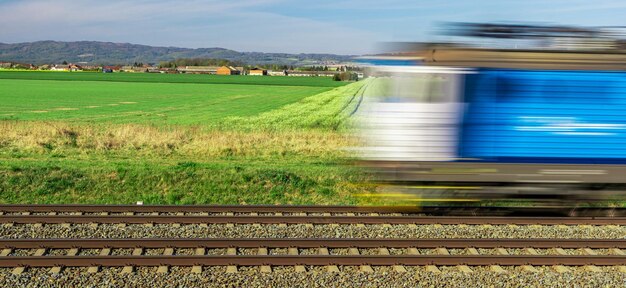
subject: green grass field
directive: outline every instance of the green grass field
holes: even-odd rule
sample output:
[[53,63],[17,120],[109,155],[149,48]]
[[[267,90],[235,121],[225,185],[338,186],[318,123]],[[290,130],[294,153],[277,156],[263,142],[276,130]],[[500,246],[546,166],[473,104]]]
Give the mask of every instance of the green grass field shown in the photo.
[[329,77],[315,77],[261,76],[235,75],[231,76],[213,75],[189,74],[171,74],[149,73],[106,73],[84,72],[60,72],[38,71],[0,71],[0,79],[42,80],[69,81],[73,83],[80,81],[130,82],[169,83],[221,84],[258,85],[287,86],[337,87],[345,85],[345,82],[332,81]]
[[249,116],[269,111],[331,89],[326,87],[302,86],[219,84],[159,83],[78,81],[23,80],[0,79],[0,119],[35,120],[57,120],[126,123],[179,124],[209,125],[229,116]]
[[265,85],[231,84],[163,83],[130,80],[142,74],[119,74],[114,77],[128,76],[122,81],[84,81],[82,73],[40,73],[60,77],[77,76],[76,80],[7,79],[5,72],[0,72],[0,113],[5,120],[0,120],[0,203],[92,203],[127,204],[139,201],[149,204],[354,204],[359,201],[354,195],[368,189],[358,185],[363,176],[357,168],[344,164],[353,157],[346,149],[357,144],[350,131],[351,115],[371,81],[367,80],[334,88],[313,83],[333,83],[329,78],[294,78],[293,86],[275,85],[273,81],[293,81],[289,79],[272,80],[273,77],[257,77],[249,81],[267,81]]

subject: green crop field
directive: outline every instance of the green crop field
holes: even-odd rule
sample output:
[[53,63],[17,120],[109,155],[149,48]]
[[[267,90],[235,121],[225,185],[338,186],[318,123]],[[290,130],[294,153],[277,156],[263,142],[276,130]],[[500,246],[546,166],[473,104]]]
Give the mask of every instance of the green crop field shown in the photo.
[[[19,74],[0,72],[0,157],[0,203],[94,203],[127,204],[139,201],[150,204],[356,204],[359,200],[354,196],[370,189],[361,187],[362,174],[347,162],[353,157],[348,151],[358,143],[351,131],[352,115],[373,82],[369,79],[333,88],[334,82],[324,78],[290,78],[256,77],[247,83],[177,83],[166,77],[207,76],[203,75],[177,75],[119,74],[120,81],[103,81],[81,78],[101,74],[19,72],[32,77],[28,79],[7,79]],[[41,77],[77,77],[53,80]],[[156,82],[157,76],[169,81]]]

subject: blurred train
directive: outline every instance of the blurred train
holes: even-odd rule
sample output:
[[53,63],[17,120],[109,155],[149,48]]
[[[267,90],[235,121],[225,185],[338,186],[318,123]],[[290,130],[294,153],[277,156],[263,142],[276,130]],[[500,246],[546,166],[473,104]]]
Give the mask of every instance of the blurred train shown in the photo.
[[437,202],[483,202],[500,204],[504,201],[522,202],[530,205],[571,206],[599,203],[617,203],[626,199],[626,53],[616,50],[494,49],[437,45],[433,45],[407,52],[368,58],[375,64],[370,67],[370,75],[375,75],[379,93],[362,107],[364,148],[361,163],[374,174],[376,181],[388,185],[387,195],[411,195],[420,201]]

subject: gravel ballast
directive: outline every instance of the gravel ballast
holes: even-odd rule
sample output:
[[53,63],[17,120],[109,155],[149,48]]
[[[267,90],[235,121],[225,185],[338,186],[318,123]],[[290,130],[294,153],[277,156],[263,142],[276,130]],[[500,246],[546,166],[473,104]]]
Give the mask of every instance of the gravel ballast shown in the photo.
[[375,267],[374,273],[363,273],[354,268],[340,267],[340,273],[330,273],[320,269],[295,274],[291,268],[275,267],[272,273],[262,273],[255,267],[241,267],[238,273],[225,273],[225,267],[215,267],[205,268],[202,274],[190,273],[190,267],[171,267],[169,274],[158,274],[155,267],[143,267],[130,274],[121,274],[121,268],[103,268],[99,273],[86,273],[84,268],[68,268],[57,274],[48,273],[48,269],[29,269],[21,275],[14,275],[6,268],[0,269],[0,286],[5,287],[445,287],[563,287],[623,287],[626,283],[626,278],[623,273],[612,272],[609,267],[602,268],[602,272],[588,272],[581,268],[572,268],[571,272],[557,273],[550,267],[536,267],[539,273],[522,272],[515,268],[504,267],[507,273],[498,273],[490,271],[487,267],[472,267],[473,273],[464,273],[453,267],[441,267],[441,274],[427,272],[421,267],[407,267],[407,273],[397,273],[383,267]]
[[11,226],[0,225],[0,238],[8,239],[23,238],[413,238],[526,238],[589,239],[626,239],[626,226],[610,225],[601,226],[581,225],[486,225],[334,225],[280,225],[276,224],[264,225],[245,224],[231,226],[216,224],[203,226],[198,224],[182,225],[178,227],[171,225],[156,225],[150,226],[139,224],[133,224],[122,226],[115,224],[102,224],[95,226],[87,224],[76,224],[69,227],[57,224],[51,224],[38,227],[32,224],[23,224]]

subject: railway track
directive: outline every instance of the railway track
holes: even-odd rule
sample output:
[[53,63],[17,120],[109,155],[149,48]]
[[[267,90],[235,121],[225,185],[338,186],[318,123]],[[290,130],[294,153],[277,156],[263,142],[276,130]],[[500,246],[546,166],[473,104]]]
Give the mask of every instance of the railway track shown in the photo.
[[254,213],[328,213],[336,214],[357,213],[391,213],[413,215],[418,214],[428,216],[527,216],[577,216],[600,217],[617,217],[626,216],[626,208],[618,207],[579,207],[575,208],[553,207],[500,207],[478,206],[347,206],[321,206],[287,205],[282,206],[266,205],[197,205],[193,206],[177,205],[0,205],[0,213],[65,213],[143,213],[181,213],[185,214],[198,213],[216,214],[235,213],[249,214]]
[[157,224],[417,224],[421,225],[430,224],[455,225],[482,225],[487,224],[502,225],[506,224],[519,225],[626,225],[626,218],[622,217],[551,217],[547,218],[529,217],[466,217],[444,216],[440,217],[430,216],[311,216],[307,215],[297,216],[243,216],[239,215],[225,216],[201,216],[179,215],[108,215],[104,216],[98,215],[1,215],[0,223],[29,224],[87,224],[92,223],[113,224],[117,223],[132,224],[144,224],[148,223]]
[[[547,266],[559,273],[581,270],[596,272],[618,271],[626,274],[626,238],[622,237],[626,217],[589,216],[585,217],[512,216],[501,214],[494,216],[467,216],[478,214],[476,208],[461,207],[464,211],[456,216],[439,216],[460,207],[437,207],[425,209],[409,207],[289,206],[154,206],[132,205],[119,206],[97,205],[0,205],[0,257],[0,272],[36,278],[43,270],[58,273],[68,272],[63,277],[89,278],[89,272],[100,272],[110,275],[141,271],[141,275],[166,273],[195,274],[226,279],[229,272],[239,275],[253,271],[278,273],[283,277],[292,271],[316,274],[320,271],[339,273],[390,271],[402,272],[429,271],[437,274],[452,270],[467,273],[520,273],[531,272],[544,273]],[[577,240],[562,233],[577,233]],[[596,210],[600,216],[606,211]],[[145,269],[157,267],[149,272]]]
[[488,224],[543,225],[626,225],[626,217],[608,217],[600,216],[578,217],[496,216],[424,216],[433,211],[446,211],[451,208],[434,207],[428,211],[418,210],[414,207],[362,207],[340,206],[149,206],[65,205],[36,205],[32,206],[12,205],[0,206],[0,223],[11,224],[81,224],[94,223],[111,224],[115,223],[134,224],[307,224],[438,224],[457,225],[461,224],[476,225]]
[[[492,265],[495,271],[504,271],[498,265],[516,265],[532,271],[532,266],[556,265],[561,269],[568,269],[560,266],[588,266],[589,270],[599,269],[595,266],[619,266],[622,272],[626,272],[626,255],[621,249],[626,248],[626,240],[606,240],[584,239],[574,240],[552,239],[424,239],[420,240],[400,239],[44,239],[19,239],[15,240],[0,240],[0,267],[16,267],[14,273],[21,273],[27,267],[52,267],[58,271],[63,267],[119,267],[158,266],[165,273],[168,266],[194,266],[193,272],[202,272],[202,266],[228,266],[231,272],[236,272],[236,266],[260,266],[267,271],[272,266],[296,266],[298,271],[305,271],[304,265],[327,266],[329,270],[338,270],[337,266],[361,266],[364,271],[370,271],[372,265],[393,266],[397,272],[405,272],[404,266],[428,266],[434,273],[438,270],[437,266],[457,266],[467,272],[471,272],[470,266]],[[111,255],[112,250],[132,248],[132,255]],[[80,251],[86,249],[99,249],[97,255],[81,255]],[[26,249],[33,251],[29,255],[13,256],[14,251]],[[64,248],[65,255],[45,255],[51,251]],[[181,249],[193,249],[193,255],[177,255]],[[149,249],[159,249],[160,255],[144,255]],[[553,251],[549,256],[544,250]],[[283,249],[277,253],[273,249]],[[248,252],[240,253],[247,248]]]

